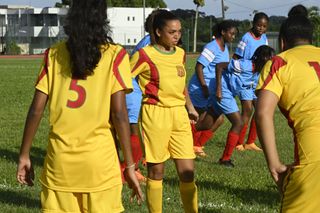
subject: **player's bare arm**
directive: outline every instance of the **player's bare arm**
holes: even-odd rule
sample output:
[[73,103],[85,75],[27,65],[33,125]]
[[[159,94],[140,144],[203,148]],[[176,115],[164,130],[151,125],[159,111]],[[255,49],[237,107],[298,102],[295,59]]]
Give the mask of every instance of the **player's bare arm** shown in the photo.
[[279,99],[273,92],[266,90],[261,90],[258,94],[258,98],[256,110],[256,119],[257,129],[259,137],[265,156],[271,176],[277,185],[280,191],[282,191],[283,180],[287,170],[287,166],[281,163],[276,146],[274,124],[274,119],[273,121],[275,109],[278,103]]

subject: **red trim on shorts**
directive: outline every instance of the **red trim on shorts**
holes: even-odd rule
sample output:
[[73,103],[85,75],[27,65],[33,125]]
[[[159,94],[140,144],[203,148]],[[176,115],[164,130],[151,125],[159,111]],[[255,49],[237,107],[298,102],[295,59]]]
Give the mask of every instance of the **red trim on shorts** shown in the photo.
[[123,59],[127,53],[125,49],[123,47],[117,55],[114,61],[113,70],[113,72],[120,85],[123,86],[121,87],[125,89],[127,88],[120,74],[119,70],[119,66],[121,63]]
[[144,62],[145,62],[149,65],[150,71],[150,79],[149,83],[145,86],[145,94],[148,98],[146,102],[147,103],[156,105],[159,101],[158,93],[159,91],[159,72],[156,66],[152,61],[147,55],[145,51],[142,49],[140,49],[139,52],[139,59],[137,63],[133,69],[133,71],[141,64]]
[[287,63],[282,58],[278,56],[274,56],[272,59],[272,65],[271,65],[268,77],[266,78],[262,87],[260,88],[263,89],[264,89],[272,79],[274,75],[278,71],[279,71],[281,67],[285,66]]
[[35,85],[37,85],[46,74],[47,76],[48,70],[48,62],[49,64],[48,60],[49,56],[48,58],[49,50],[51,48],[46,49],[46,50],[44,54],[44,65],[42,70],[39,76],[38,77],[38,78]]
[[280,107],[279,108],[282,113],[286,118],[288,122],[288,126],[293,130],[294,140],[294,159],[295,165],[299,165],[300,164],[299,153],[299,148],[297,138],[297,134],[294,128],[294,123],[292,119],[291,119],[289,115],[289,111],[284,109]]

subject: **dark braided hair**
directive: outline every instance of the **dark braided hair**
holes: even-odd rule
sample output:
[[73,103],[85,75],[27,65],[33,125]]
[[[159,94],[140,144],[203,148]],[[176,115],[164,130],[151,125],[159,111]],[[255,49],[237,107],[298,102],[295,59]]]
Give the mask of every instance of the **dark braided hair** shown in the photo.
[[77,0],[73,1],[66,18],[66,26],[64,26],[65,33],[69,36],[66,43],[70,56],[72,68],[71,72],[74,78],[85,79],[88,75],[92,75],[101,57],[101,46],[112,42],[112,39],[108,36],[110,29],[107,19],[107,6],[105,0]]
[[253,63],[255,66],[255,71],[260,72],[267,61],[271,59],[275,54],[275,50],[272,48],[266,45],[261,45],[263,46],[258,47],[255,51],[251,59]]

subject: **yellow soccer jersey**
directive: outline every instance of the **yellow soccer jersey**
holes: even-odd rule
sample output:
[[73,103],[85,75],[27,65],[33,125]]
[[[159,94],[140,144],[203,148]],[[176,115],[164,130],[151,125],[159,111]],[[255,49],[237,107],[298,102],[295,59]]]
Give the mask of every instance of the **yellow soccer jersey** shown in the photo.
[[141,49],[133,55],[130,61],[131,70],[133,77],[139,75],[139,84],[143,94],[143,103],[167,107],[178,106],[185,105],[185,97],[184,92],[186,77],[186,73],[184,64],[185,62],[185,51],[177,46],[173,53],[164,53],[150,45]]
[[296,164],[301,164],[308,163],[320,160],[320,145],[319,141],[320,133],[320,55],[320,49],[311,45],[302,45],[291,49],[280,54],[274,57],[273,60],[268,62],[261,73],[257,89],[263,89],[271,91],[279,97],[279,101],[278,105],[282,112],[288,120],[289,125],[293,128],[295,141],[295,156]]
[[113,138],[111,133],[110,110],[111,95],[121,90],[125,90],[130,91],[132,87],[130,69],[129,58],[126,52],[121,46],[112,44],[101,47],[101,59],[94,71],[94,75],[88,76],[86,80],[73,79],[71,76],[69,53],[67,50],[65,42],[61,42],[46,51],[45,58],[36,85],[36,89],[48,95],[49,101],[49,111],[50,115],[49,120],[50,126],[49,143],[43,171],[41,178],[41,183],[52,190],[78,192],[93,192],[107,189],[117,184],[121,184],[120,171],[118,159]]

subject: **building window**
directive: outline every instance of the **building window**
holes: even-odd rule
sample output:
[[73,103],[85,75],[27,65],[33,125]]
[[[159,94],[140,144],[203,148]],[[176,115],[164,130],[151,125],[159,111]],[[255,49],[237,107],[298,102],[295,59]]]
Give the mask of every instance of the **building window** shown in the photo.
[[130,39],[128,39],[127,42],[128,43],[130,44]]
[[127,20],[130,21],[130,17],[128,15]]
[[132,21],[135,21],[135,17],[132,17]]
[[134,43],[138,42],[137,41],[136,37],[134,40]]

